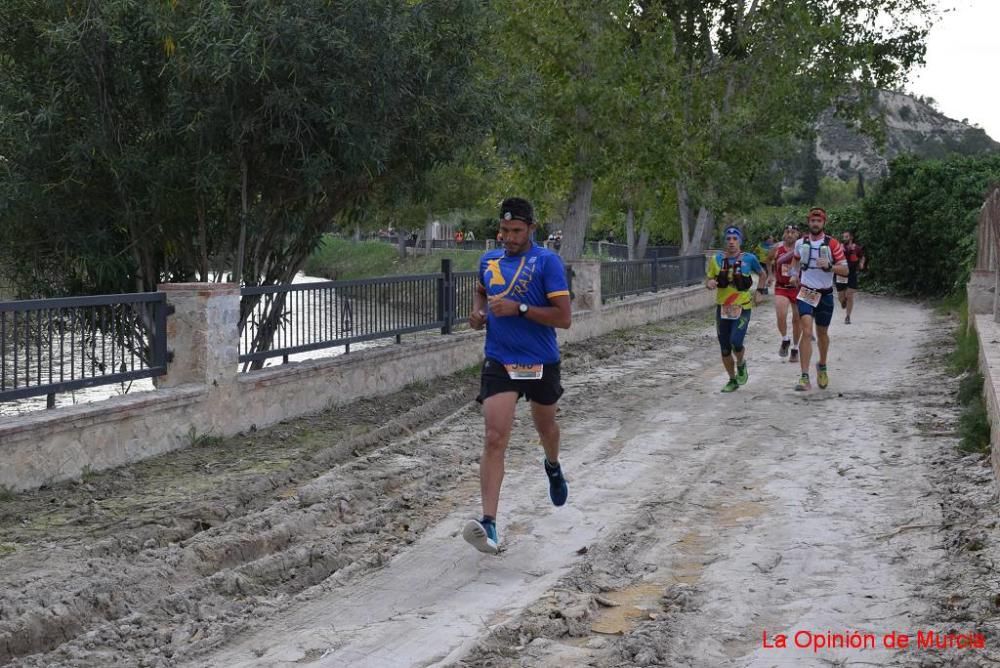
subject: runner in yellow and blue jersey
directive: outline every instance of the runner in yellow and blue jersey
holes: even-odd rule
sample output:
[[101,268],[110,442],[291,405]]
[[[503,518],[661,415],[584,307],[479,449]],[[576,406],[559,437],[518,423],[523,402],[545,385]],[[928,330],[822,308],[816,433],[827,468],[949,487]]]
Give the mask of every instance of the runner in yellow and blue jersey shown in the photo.
[[[724,233],[725,249],[711,256],[708,263],[706,287],[717,291],[716,300],[716,323],[723,364],[730,377],[721,392],[732,392],[748,382],[749,376],[745,359],[744,341],[750,320],[752,307],[758,303],[761,295],[766,293],[767,272],[755,254],[741,251],[743,236],[739,228],[729,226]],[[752,294],[753,273],[760,277],[756,294]]]
[[531,203],[519,198],[510,198],[502,202],[500,228],[504,249],[485,252],[480,261],[478,290],[475,294],[470,326],[477,329],[487,328],[479,400],[483,405],[486,439],[480,466],[483,517],[479,520],[469,520],[463,531],[463,538],[482,552],[495,554],[500,550],[496,522],[500,491],[504,475],[504,457],[513,424],[517,402],[522,396],[530,401],[532,416],[545,453],[544,468],[548,480],[550,501],[557,506],[565,505],[568,497],[568,487],[559,462],[560,432],[556,417],[557,403],[563,392],[560,375],[560,355],[555,328],[569,328],[571,321],[570,293],[560,255],[533,243],[535,224]]

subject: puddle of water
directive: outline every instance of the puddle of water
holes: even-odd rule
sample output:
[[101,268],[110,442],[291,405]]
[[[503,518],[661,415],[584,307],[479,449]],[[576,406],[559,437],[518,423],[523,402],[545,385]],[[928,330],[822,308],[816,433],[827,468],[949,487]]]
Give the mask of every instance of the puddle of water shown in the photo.
[[603,597],[618,605],[614,607],[600,607],[591,626],[593,633],[616,635],[625,635],[641,622],[651,620],[650,614],[662,615],[662,607],[660,601],[664,591],[664,585],[660,583],[644,582],[620,590],[604,593]]

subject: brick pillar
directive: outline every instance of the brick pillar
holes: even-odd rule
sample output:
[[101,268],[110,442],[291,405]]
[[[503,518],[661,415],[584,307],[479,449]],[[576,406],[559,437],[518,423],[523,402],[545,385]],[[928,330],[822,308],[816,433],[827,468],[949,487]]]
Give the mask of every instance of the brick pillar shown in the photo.
[[174,307],[174,313],[167,319],[167,349],[173,353],[173,361],[169,363],[166,375],[156,379],[156,387],[165,388],[186,384],[220,385],[235,382],[238,371],[238,329],[240,302],[240,288],[235,283],[169,283],[159,285],[157,290],[166,293],[168,303]]
[[602,306],[602,297],[600,261],[589,259],[579,259],[569,263],[573,271],[573,287],[574,297],[572,306],[574,310],[600,310]]

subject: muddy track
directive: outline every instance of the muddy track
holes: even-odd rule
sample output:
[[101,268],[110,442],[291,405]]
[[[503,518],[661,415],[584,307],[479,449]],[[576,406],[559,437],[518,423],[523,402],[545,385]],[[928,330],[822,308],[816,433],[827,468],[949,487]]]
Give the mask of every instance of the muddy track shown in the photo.
[[[3,505],[0,545],[6,546],[0,597],[0,661],[53,648],[103,623],[154,612],[161,616],[200,614],[198,602],[215,597],[245,597],[273,586],[291,593],[320,580],[353,560],[296,538],[319,524],[337,528],[345,542],[369,529],[352,511],[352,506],[373,507],[374,490],[359,490],[355,481],[330,479],[331,490],[306,484],[337,465],[363,466],[366,453],[440,421],[467,404],[473,383],[466,374],[451,378],[450,390],[442,394],[418,386],[378,402],[366,402],[192,451],[168,455],[146,463],[89,477],[85,481],[21,496]],[[208,605],[218,615],[232,606]]]
[[[467,373],[444,379],[432,387],[418,386],[381,400],[367,402],[88,478],[83,482],[23,495],[4,505],[0,521],[0,539],[3,589],[0,598],[0,661],[23,665],[174,665],[185,656],[194,656],[284,610],[319,591],[339,586],[380,567],[453,508],[455,491],[474,491],[481,427],[471,403],[477,380]],[[704,315],[678,324],[606,337],[566,351],[566,370],[585,373],[611,357],[638,358],[680,330],[704,329]],[[565,411],[585,410],[583,399],[566,403]]]
[[[800,396],[789,390],[797,372],[765,347],[774,340],[769,309],[750,326],[751,383],[733,396],[718,395],[723,378],[707,313],[611,335],[566,350],[561,424],[572,502],[559,510],[548,505],[532,423],[522,408],[513,433],[499,523],[505,551],[493,558],[470,551],[458,535],[462,520],[478,511],[477,462],[483,424],[473,403],[476,380],[470,373],[221,443],[13,500],[0,514],[0,656],[19,666],[487,666],[708,666],[991,665],[1000,658],[1000,586],[993,555],[1000,540],[993,475],[982,459],[957,451],[955,380],[944,372],[943,351],[950,347],[950,323],[917,304],[866,297],[853,327],[835,326],[831,390]],[[762,646],[761,632],[923,629],[985,632],[988,652],[872,651],[781,652]]]
[[[581,665],[603,668],[641,666],[829,666],[874,665],[974,667],[1000,664],[1000,585],[995,554],[1000,543],[996,483],[986,457],[964,454],[957,449],[957,379],[945,372],[946,353],[951,347],[951,321],[935,317],[918,331],[922,339],[891,385],[857,386],[850,391],[810,399],[838,403],[844,415],[864,421],[866,410],[882,417],[883,423],[853,430],[852,436],[878,449],[862,448],[845,457],[830,457],[829,465],[850,491],[885,497],[893,513],[868,513],[852,503],[848,532],[827,532],[825,545],[807,530],[784,546],[778,541],[759,544],[749,565],[738,563],[739,552],[759,534],[772,534],[760,520],[767,516],[766,480],[745,477],[739,488],[713,494],[705,476],[726,483],[726,464],[688,466],[683,489],[643,503],[612,533],[588,549],[571,571],[514,618],[492,627],[456,665],[466,668]],[[805,610],[803,629],[932,630],[957,633],[980,632],[986,636],[986,651],[918,650],[883,652],[839,651],[787,653],[761,649],[760,630],[789,631],[780,620],[796,605]],[[779,591],[808,576],[811,567],[801,552],[829,560],[842,579],[819,578],[823,588],[783,598],[755,593]],[[824,504],[838,501],[820,485],[810,482],[796,499],[807,512],[796,514],[800,523],[811,513],[837,515]],[[852,544],[854,554],[868,552],[882,576],[866,579],[864,569],[852,568],[853,555],[836,555],[836,540]],[[819,600],[832,595],[840,598],[833,615],[844,627],[811,620],[824,619]],[[734,624],[725,608],[745,612],[747,618]],[[880,425],[896,442],[872,438]],[[891,569],[898,582],[885,582]],[[686,532],[676,528],[679,517]]]

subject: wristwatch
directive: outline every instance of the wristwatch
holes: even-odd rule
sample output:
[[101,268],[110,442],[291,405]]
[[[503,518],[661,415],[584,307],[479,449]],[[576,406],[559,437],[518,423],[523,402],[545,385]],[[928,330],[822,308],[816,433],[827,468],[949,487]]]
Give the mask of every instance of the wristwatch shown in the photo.
[[518,308],[519,310],[519,316],[524,317],[528,312],[529,308],[528,304],[524,303],[520,303]]

